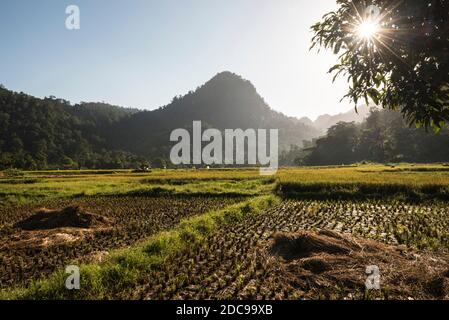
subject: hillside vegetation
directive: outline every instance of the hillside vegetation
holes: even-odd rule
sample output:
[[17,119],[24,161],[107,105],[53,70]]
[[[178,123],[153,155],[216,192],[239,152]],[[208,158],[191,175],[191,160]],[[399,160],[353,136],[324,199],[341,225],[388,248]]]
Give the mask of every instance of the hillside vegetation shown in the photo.
[[102,103],[84,103],[72,105],[67,101],[52,97],[41,99],[0,88],[0,169],[8,168],[35,169],[57,168],[66,169],[90,168],[105,169],[135,168],[149,162],[155,166],[162,167],[170,164],[168,157],[173,143],[170,142],[170,134],[174,129],[181,128],[191,129],[193,121],[202,121],[203,128],[232,129],[240,128],[245,129],[279,129],[280,150],[286,150],[292,145],[302,145],[302,141],[311,139],[319,135],[319,131],[295,118],[291,118],[271,109],[250,82],[230,72],[224,72],[217,75],[202,86],[182,96],[176,96],[170,104],[153,111],[140,111],[122,108]]

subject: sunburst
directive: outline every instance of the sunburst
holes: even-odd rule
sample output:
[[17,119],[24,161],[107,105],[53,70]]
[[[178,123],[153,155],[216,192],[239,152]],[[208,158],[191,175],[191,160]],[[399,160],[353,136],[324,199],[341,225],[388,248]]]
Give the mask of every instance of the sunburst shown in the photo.
[[[405,63],[406,62],[393,48],[392,42],[399,43],[403,42],[402,38],[398,37],[399,33],[397,26],[395,26],[397,18],[392,18],[396,9],[402,4],[404,0],[395,0],[390,6],[383,8],[373,6],[367,6],[359,8],[353,3],[354,14],[351,20],[349,32],[353,35],[353,44],[360,47],[362,51],[370,55],[377,53],[382,60],[385,53],[391,54]],[[411,31],[403,27],[401,29],[401,35]]]
[[359,25],[357,27],[356,32],[359,38],[366,40],[371,40],[378,35],[381,31],[381,27],[379,23],[375,21],[369,20],[365,20],[367,21],[361,21]]

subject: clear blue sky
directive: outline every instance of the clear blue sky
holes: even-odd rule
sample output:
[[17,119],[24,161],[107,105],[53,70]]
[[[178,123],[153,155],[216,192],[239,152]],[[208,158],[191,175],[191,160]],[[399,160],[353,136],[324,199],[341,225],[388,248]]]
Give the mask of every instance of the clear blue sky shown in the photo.
[[[42,97],[52,95],[70,100],[73,104],[80,101],[102,101],[123,106],[151,109],[167,104],[175,95],[184,94],[205,82],[218,72],[228,70],[236,73],[251,81],[272,108],[291,116],[308,116],[312,118],[324,113],[336,114],[352,108],[348,102],[339,103],[347,88],[344,79],[332,85],[330,76],[325,73],[336,60],[331,53],[309,52],[311,34],[309,27],[324,14],[335,8],[335,1],[329,0],[110,0],[0,0],[0,36],[2,43],[0,50],[0,82],[10,89]],[[71,32],[65,28],[65,8],[71,4],[79,5],[81,13],[81,30]]]

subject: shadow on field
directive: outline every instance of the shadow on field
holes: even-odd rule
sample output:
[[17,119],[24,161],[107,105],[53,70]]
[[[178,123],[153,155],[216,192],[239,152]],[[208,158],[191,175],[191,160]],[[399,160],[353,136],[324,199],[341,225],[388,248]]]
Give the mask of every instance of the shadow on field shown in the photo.
[[[155,187],[155,188],[144,190],[137,190],[121,193],[109,193],[93,195],[88,195],[84,193],[75,194],[66,198],[75,200],[80,199],[85,199],[102,197],[107,198],[127,198],[131,197],[142,198],[177,198],[188,199],[211,198],[227,198],[231,199],[238,198],[246,199],[254,196],[254,194],[241,193],[237,192],[182,192],[172,189],[161,187]],[[1,192],[0,195],[1,198]]]
[[280,183],[277,187],[277,191],[278,195],[284,198],[320,200],[365,200],[374,199],[397,200],[408,202],[420,202],[430,200],[449,201],[449,187],[441,185],[425,185],[419,186],[413,185],[391,184],[357,183],[314,183],[308,184],[304,183]]
[[160,187],[156,187],[151,189],[145,190],[138,190],[125,193],[121,194],[115,194],[110,196],[117,197],[171,197],[190,198],[194,199],[196,198],[213,197],[242,198],[249,197],[254,195],[236,192],[182,192],[167,188]]

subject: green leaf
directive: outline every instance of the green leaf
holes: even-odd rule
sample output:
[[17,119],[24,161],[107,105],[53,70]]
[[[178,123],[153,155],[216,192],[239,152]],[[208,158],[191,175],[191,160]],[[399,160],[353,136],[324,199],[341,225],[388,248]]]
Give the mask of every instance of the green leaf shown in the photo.
[[367,93],[368,95],[376,105],[379,105],[379,98],[380,94],[376,89],[372,88],[367,91]]
[[341,48],[343,41],[343,39],[342,39],[340,40],[336,43],[336,44],[334,48],[334,54],[338,54]]

